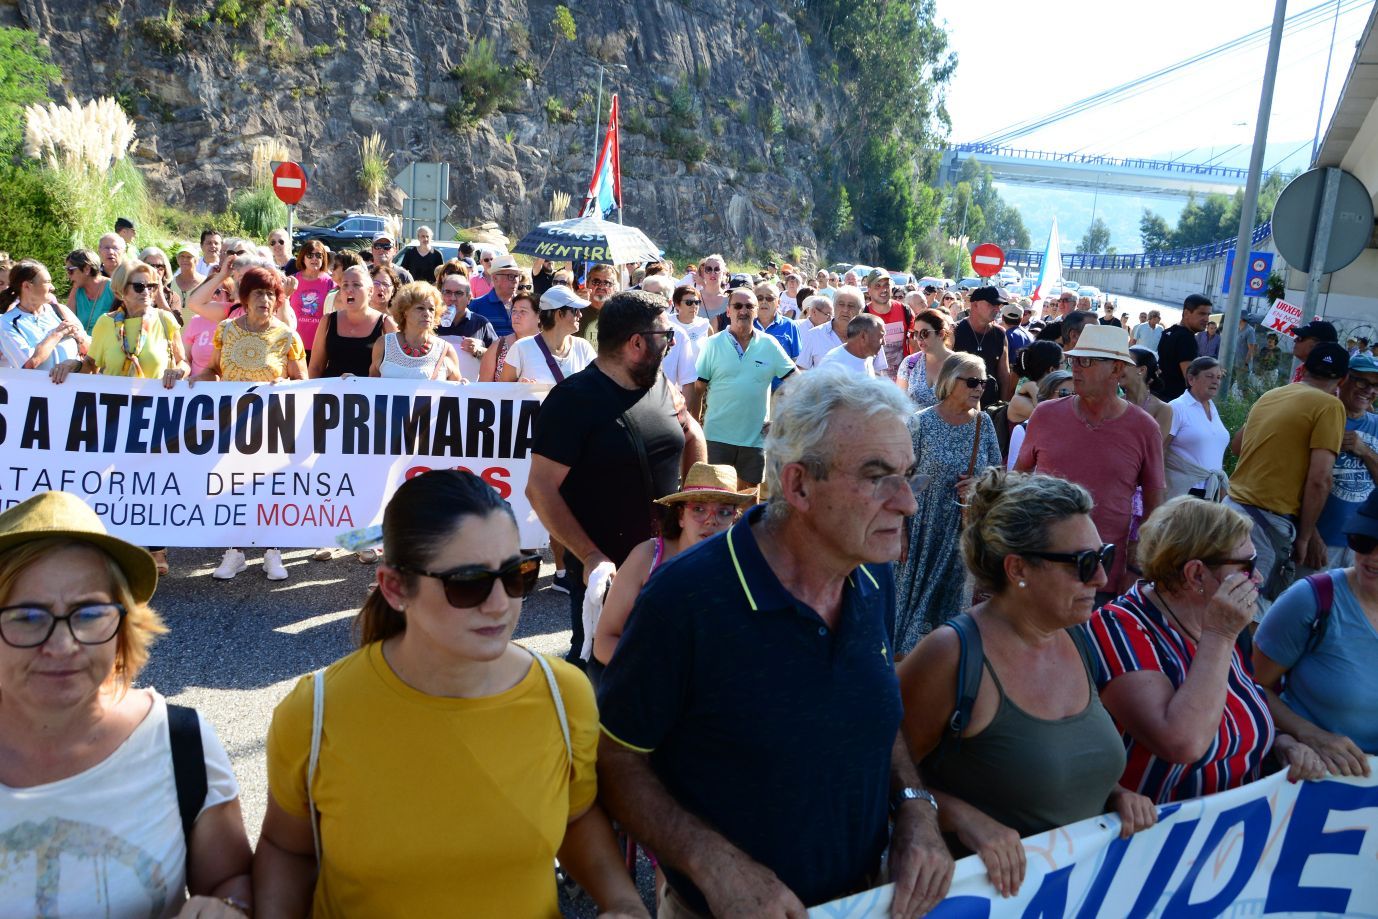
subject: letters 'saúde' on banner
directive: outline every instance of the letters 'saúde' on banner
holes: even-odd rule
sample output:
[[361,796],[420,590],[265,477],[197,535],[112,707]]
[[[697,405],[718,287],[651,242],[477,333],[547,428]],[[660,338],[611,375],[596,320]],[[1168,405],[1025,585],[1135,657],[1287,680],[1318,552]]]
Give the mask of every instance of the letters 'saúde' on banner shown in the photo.
[[0,509],[55,488],[78,495],[96,510],[112,533],[137,544],[217,548],[233,546],[313,547],[334,545],[336,534],[382,522],[382,511],[394,490],[409,477],[432,468],[466,468],[486,479],[515,508],[523,547],[541,547],[548,539],[525,498],[534,423],[549,386],[524,384],[458,384],[360,378],[275,384],[207,383],[164,389],[161,382],[76,374],[58,386],[40,372],[0,368]]
[[[1368,779],[1336,779],[1290,784],[1282,772],[1243,787],[1204,798],[1160,807],[1158,825],[1121,841],[1117,818],[1094,818],[1023,840],[1028,872],[1017,896],[1002,899],[988,883],[984,867],[976,855],[958,861],[950,894],[927,919],[999,919],[1127,917],[1378,916],[1378,757],[1369,757],[1373,775]],[[809,910],[810,919],[889,919],[891,889],[887,886]]]

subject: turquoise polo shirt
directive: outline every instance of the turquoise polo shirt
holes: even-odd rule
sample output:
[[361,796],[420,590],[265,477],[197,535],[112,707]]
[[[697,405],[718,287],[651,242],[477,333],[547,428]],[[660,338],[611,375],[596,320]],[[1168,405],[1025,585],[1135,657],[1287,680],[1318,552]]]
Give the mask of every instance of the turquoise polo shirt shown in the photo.
[[[900,728],[902,706],[888,638],[896,606],[891,564],[860,564],[845,580],[837,625],[831,629],[814,609],[791,594],[773,573],[755,537],[766,506],[753,507],[731,528],[675,556],[655,571],[636,600],[625,631],[601,681],[598,702],[602,731],[621,744],[642,754],[674,800],[772,872],[809,907],[865,888],[887,844],[891,752]],[[685,874],[663,864],[669,883],[693,910],[708,912],[702,894]]]
[[784,378],[795,369],[794,363],[777,340],[762,330],[754,328],[751,343],[742,351],[729,330],[716,333],[706,340],[697,361],[697,377],[709,384],[708,405],[703,434],[707,440],[743,447],[762,447],[764,442],[763,427],[769,416],[769,402],[772,381],[777,377]]

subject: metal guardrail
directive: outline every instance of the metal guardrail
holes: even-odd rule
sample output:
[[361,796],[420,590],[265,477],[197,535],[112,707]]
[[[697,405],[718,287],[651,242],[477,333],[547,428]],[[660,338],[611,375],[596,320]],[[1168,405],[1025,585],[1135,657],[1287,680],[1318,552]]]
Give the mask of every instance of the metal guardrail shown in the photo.
[[[1236,237],[1202,246],[1134,254],[1116,255],[1072,253],[1061,256],[1064,269],[1088,269],[1129,270],[1174,266],[1212,260],[1232,255],[1236,246]],[[1039,250],[1007,250],[1005,263],[1014,267],[1041,268],[1044,253]],[[1251,236],[1252,245],[1257,245],[1271,236],[1271,221],[1255,228]]]
[[1030,150],[985,144],[956,144],[948,148],[955,152],[978,154],[1082,165],[1133,168],[1195,176],[1213,176],[1247,181],[1248,169],[1213,165],[1187,163],[1140,158],[1121,158],[1097,155]]

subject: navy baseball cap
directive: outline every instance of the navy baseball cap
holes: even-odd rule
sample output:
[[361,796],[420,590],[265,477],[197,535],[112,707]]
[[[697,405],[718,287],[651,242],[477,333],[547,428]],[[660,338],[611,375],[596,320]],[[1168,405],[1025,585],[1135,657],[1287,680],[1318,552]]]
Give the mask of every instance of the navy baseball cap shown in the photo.
[[1315,319],[1295,329],[1294,335],[1297,342],[1310,338],[1321,342],[1338,343],[1338,334],[1334,325],[1323,320]]
[[1329,379],[1340,379],[1347,375],[1349,368],[1349,354],[1343,347],[1333,342],[1321,342],[1315,346],[1306,359],[1304,365],[1306,371],[1314,376]]

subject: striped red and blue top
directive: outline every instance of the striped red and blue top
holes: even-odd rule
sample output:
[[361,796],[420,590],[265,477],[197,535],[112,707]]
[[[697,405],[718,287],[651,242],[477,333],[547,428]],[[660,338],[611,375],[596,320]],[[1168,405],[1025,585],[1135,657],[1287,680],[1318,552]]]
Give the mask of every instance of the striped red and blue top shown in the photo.
[[[1275,740],[1275,728],[1262,691],[1253,679],[1252,663],[1237,644],[1233,651],[1225,706],[1218,734],[1202,758],[1192,764],[1178,764],[1159,758],[1120,726],[1127,753],[1127,765],[1120,784],[1160,803],[1190,799],[1244,785],[1260,777],[1262,762]],[[1142,592],[1142,580],[1122,596],[1098,610],[1082,628],[1088,630],[1097,664],[1096,684],[1102,689],[1119,675],[1151,669],[1165,674],[1175,688],[1181,688],[1193,659],[1196,643],[1181,632]]]

